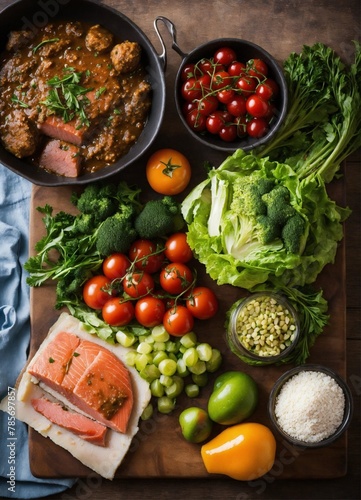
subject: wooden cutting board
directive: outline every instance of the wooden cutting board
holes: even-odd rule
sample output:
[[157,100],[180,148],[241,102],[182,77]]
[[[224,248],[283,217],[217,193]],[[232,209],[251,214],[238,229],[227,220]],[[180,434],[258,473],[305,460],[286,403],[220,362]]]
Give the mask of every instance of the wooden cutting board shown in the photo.
[[[154,414],[153,418],[140,424],[140,428],[126,457],[115,476],[124,478],[189,477],[195,478],[208,477],[200,456],[200,446],[186,442],[181,435],[177,416],[187,406],[198,405],[206,408],[206,402],[212,387],[215,374],[199,397],[193,400],[183,396],[177,400],[177,409],[170,415]],[[202,265],[197,264],[199,283],[212,287],[219,298],[220,306],[219,311],[213,320],[195,323],[195,331],[201,341],[206,341],[221,350],[223,357],[222,371],[233,369],[245,371],[255,379],[260,391],[259,404],[251,420],[270,425],[266,409],[269,394],[276,379],[291,366],[277,367],[251,367],[243,363],[228,350],[225,340],[224,320],[226,312],[233,302],[243,294],[243,290],[228,286],[217,286],[207,275]],[[309,362],[322,364],[333,369],[344,378],[346,371],[345,345],[346,337],[345,313],[346,309],[345,292],[345,248],[341,242],[334,264],[327,266],[319,277],[318,285],[322,287],[329,304],[330,322],[312,350]],[[274,468],[268,475],[269,480],[276,478],[333,478],[343,476],[347,468],[347,436],[345,435],[329,447],[303,451],[278,440],[277,459]],[[91,472],[76,460],[70,454],[36,432],[30,429],[30,462],[33,475],[40,477],[85,477]],[[55,290],[52,284],[31,290],[31,323],[32,327],[30,357],[34,354],[60,313],[54,309]],[[38,186],[33,188],[31,207],[30,249],[33,254],[34,243],[42,237],[44,231],[41,215],[35,208],[49,203],[56,210],[73,210],[70,200],[72,187],[48,188]],[[152,149],[168,146],[178,148],[191,158],[193,169],[192,187],[204,177],[203,162],[207,158],[217,165],[222,159],[219,154],[197,148],[191,142],[185,142],[181,133],[174,139],[156,143]],[[148,191],[144,177],[144,162],[140,161],[119,178],[136,184]],[[344,187],[342,179],[332,184],[330,195],[342,205]],[[215,427],[214,432],[220,431],[221,427]]]

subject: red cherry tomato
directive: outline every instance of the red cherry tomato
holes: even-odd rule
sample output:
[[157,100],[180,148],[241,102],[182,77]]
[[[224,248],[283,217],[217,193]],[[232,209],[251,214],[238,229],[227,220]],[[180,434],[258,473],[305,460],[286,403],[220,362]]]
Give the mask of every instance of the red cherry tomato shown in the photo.
[[246,102],[246,108],[248,113],[254,117],[258,118],[263,117],[267,114],[269,109],[269,105],[267,101],[264,100],[256,94],[249,97],[248,98]]
[[191,63],[185,64],[181,71],[181,77],[182,81],[186,81],[190,78],[195,76],[194,74],[195,68],[195,64]]
[[247,132],[250,137],[257,138],[263,137],[267,132],[268,130],[268,121],[263,118],[252,118],[247,124]]
[[152,277],[149,273],[145,272],[134,272],[126,275],[123,281],[123,286],[124,292],[133,298],[139,298],[148,295],[154,288],[154,281]]
[[192,284],[193,280],[193,274],[189,267],[183,263],[170,263],[162,269],[159,279],[160,286],[167,292],[174,295],[178,295],[184,291]]
[[223,104],[227,104],[230,102],[231,102],[235,95],[235,91],[232,89],[224,89],[220,91],[219,91],[217,95],[217,100]]
[[145,239],[139,239],[134,242],[131,246],[129,252],[129,256],[132,261],[135,261],[135,267],[140,270],[152,274],[158,271],[162,266],[164,262],[164,252],[159,250],[155,242]]
[[204,57],[196,66],[196,72],[197,74],[197,70],[201,72],[201,74],[205,74],[212,75],[216,72],[225,70],[224,66],[220,64],[215,64],[214,61],[209,60],[211,59],[205,59]]
[[186,306],[180,305],[176,305],[166,311],[163,318],[163,325],[166,330],[170,335],[177,336],[182,336],[192,331],[194,324],[194,318]]
[[230,142],[234,141],[237,137],[237,128],[233,123],[231,124],[222,126],[218,134],[221,139],[226,142]]
[[138,322],[142,325],[148,328],[151,328],[157,325],[162,324],[163,318],[166,311],[165,302],[161,299],[153,296],[149,296],[140,299],[136,302],[135,309],[135,316]]
[[200,132],[206,129],[206,116],[203,115],[199,113],[198,109],[193,109],[195,110],[190,111],[185,117],[187,123],[189,127],[193,130],[197,132]]
[[112,280],[119,278],[123,278],[125,275],[130,265],[130,261],[126,255],[121,253],[114,253],[105,259],[103,263],[102,268],[104,275],[108,278]]
[[232,76],[242,76],[245,74],[246,66],[243,62],[235,61],[229,65],[227,69],[228,73]]
[[229,66],[231,63],[237,59],[237,55],[235,51],[232,48],[228,47],[222,47],[215,52],[214,57],[214,61],[225,66]]
[[259,84],[256,89],[256,95],[267,101],[269,101],[273,96],[273,91],[270,85],[269,85],[266,82]]
[[256,79],[250,76],[241,76],[236,83],[236,87],[240,90],[246,95],[248,95],[254,92],[256,88],[257,83]]
[[112,294],[105,291],[111,284],[111,280],[103,275],[98,275],[91,278],[84,284],[83,291],[83,297],[84,301],[90,308],[98,310],[102,309],[105,303],[111,298]]
[[232,84],[232,78],[227,71],[219,71],[214,74],[214,75],[212,79],[211,88],[214,90],[220,90]]
[[264,82],[265,85],[269,86],[272,90],[273,94],[273,98],[275,98],[278,96],[279,92],[279,87],[276,81],[271,78],[267,78]]
[[165,249],[164,251],[166,258],[172,262],[179,263],[186,263],[190,261],[193,257],[193,253],[187,241],[186,233],[175,233],[168,238],[165,244]]
[[202,97],[202,93],[201,89],[200,84],[193,76],[192,78],[190,78],[182,84],[181,89],[181,93],[183,98],[188,101],[192,101],[196,99],[200,99]]
[[247,66],[248,74],[258,77],[263,76],[267,76],[268,72],[268,67],[266,63],[262,60],[258,58],[254,58],[254,59],[249,60],[246,65]]
[[201,287],[195,287],[186,301],[186,306],[193,316],[199,319],[204,320],[208,319],[214,316],[218,310],[218,300],[216,296],[213,291],[209,288],[200,286]]
[[124,326],[130,323],[130,322],[134,317],[134,307],[131,301],[128,301],[121,298],[114,297],[105,303],[102,309],[102,316],[105,322],[112,326]]
[[204,98],[200,101],[198,106],[198,110],[201,115],[207,116],[214,112],[218,107],[219,103],[217,97],[211,95]]
[[208,116],[206,122],[206,127],[208,131],[209,132],[213,134],[218,134],[225,122],[224,114],[222,111],[218,110]]
[[182,105],[182,111],[184,115],[186,115],[190,112],[198,107],[197,102],[195,102],[185,101]]
[[236,95],[227,105],[227,111],[232,115],[238,117],[246,114],[246,99],[244,96],[240,95]]
[[205,74],[201,76],[197,79],[197,81],[198,83],[204,94],[207,91],[209,91],[211,82],[211,77],[209,74]]

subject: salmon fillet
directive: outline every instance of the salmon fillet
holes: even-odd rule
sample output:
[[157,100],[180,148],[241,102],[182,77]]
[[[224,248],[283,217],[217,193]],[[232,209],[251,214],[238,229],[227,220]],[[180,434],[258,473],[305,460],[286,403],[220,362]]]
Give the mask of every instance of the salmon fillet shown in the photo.
[[34,409],[55,424],[70,431],[84,440],[99,446],[105,446],[105,441],[107,430],[106,426],[85,416],[68,410],[56,402],[51,401],[43,397],[31,399],[31,403]]
[[110,351],[92,342],[83,339],[79,339],[76,335],[65,332],[59,332],[55,338],[48,344],[28,369],[29,373],[35,377],[45,385],[66,397],[68,401],[92,418],[118,432],[126,433],[133,406],[133,394],[130,373],[123,363]]

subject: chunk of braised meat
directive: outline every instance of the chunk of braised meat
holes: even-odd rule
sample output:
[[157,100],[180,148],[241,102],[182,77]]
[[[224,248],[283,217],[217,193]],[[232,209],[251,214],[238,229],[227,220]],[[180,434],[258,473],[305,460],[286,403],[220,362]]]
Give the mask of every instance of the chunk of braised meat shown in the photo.
[[53,42],[44,44],[44,45],[39,48],[39,53],[42,57],[49,58],[60,53],[61,52],[67,47],[68,47],[70,43],[70,39],[63,38]]
[[1,139],[4,146],[9,152],[19,158],[23,158],[32,155],[36,150],[39,139],[39,134],[35,126],[28,118],[24,110],[20,109],[14,109],[8,116],[4,123],[0,128]]
[[113,44],[113,34],[104,28],[99,25],[94,25],[89,29],[87,34],[85,38],[85,43],[88,50],[93,51],[99,53],[103,53],[109,50]]
[[11,52],[14,52],[25,46],[29,45],[33,38],[34,38],[34,33],[31,31],[27,30],[24,30],[20,31],[14,31],[10,32],[6,46],[6,49]]
[[68,35],[73,35],[79,37],[81,37],[83,34],[83,28],[80,22],[68,22],[65,27],[65,30]]
[[134,71],[140,63],[141,55],[141,48],[139,44],[135,42],[126,41],[121,43],[114,46],[110,54],[113,65],[115,69],[119,74],[128,73]]

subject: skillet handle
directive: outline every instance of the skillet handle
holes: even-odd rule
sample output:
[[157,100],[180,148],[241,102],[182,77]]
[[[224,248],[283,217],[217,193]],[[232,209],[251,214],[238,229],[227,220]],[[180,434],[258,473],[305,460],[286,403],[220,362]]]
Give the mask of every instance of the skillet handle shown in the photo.
[[154,27],[157,34],[159,38],[162,48],[162,52],[159,57],[163,64],[164,70],[166,69],[167,64],[167,60],[166,49],[164,41],[158,27],[158,23],[161,22],[165,25],[168,31],[172,38],[172,47],[183,59],[187,55],[181,50],[177,43],[176,36],[176,28],[174,24],[167,18],[163,16],[157,16],[154,22]]

